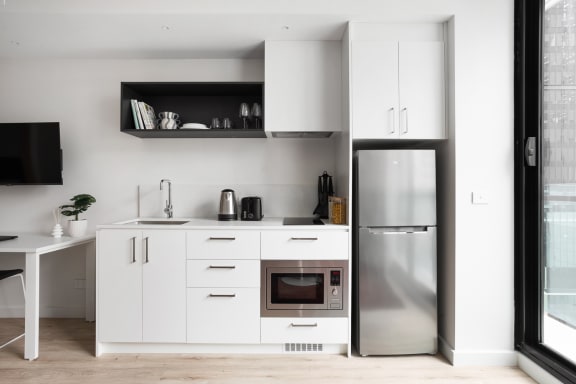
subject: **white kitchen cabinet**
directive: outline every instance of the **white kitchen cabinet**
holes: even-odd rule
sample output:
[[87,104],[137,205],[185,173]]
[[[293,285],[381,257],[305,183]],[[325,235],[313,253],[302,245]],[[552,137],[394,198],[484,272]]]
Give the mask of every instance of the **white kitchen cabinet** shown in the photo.
[[168,342],[173,343],[186,341],[186,280],[185,270],[186,254],[185,231],[148,230],[144,231],[136,230],[113,229],[98,231],[97,268],[97,322],[99,342]]
[[265,127],[267,134],[271,132],[273,136],[283,133],[311,132],[326,133],[341,131],[341,95],[342,91],[341,54],[341,43],[336,41],[265,41]]
[[188,246],[187,275],[187,339],[188,343],[241,344],[258,344],[260,340],[260,231],[197,230],[188,232],[187,237]]
[[437,41],[411,42],[365,41],[352,41],[351,56],[351,97],[352,131],[353,139],[444,139],[446,133],[444,43]]
[[187,277],[188,287],[250,287],[255,286],[260,278],[260,260],[235,260],[188,260],[187,265]]
[[347,231],[305,230],[280,230],[276,231],[263,231],[261,241],[261,258],[269,260],[345,260],[349,258],[348,253],[348,247],[349,235]]
[[348,330],[348,318],[261,318],[261,343],[315,343],[338,344],[347,344],[349,339]]
[[187,232],[188,249],[187,254],[187,259],[203,259],[207,260],[214,259],[222,259],[226,260],[233,259],[260,259],[260,231],[218,230],[196,230]]
[[258,344],[260,340],[260,288],[256,287],[246,288],[233,287],[235,288],[188,288],[188,343],[243,344]]

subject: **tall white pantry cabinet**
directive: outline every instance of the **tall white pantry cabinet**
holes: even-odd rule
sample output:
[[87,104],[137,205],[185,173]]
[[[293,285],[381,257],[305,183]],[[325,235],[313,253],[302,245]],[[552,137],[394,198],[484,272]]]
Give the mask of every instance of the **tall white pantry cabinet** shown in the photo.
[[352,130],[354,139],[445,139],[446,123],[444,43],[439,41],[353,41],[351,45],[351,98]]

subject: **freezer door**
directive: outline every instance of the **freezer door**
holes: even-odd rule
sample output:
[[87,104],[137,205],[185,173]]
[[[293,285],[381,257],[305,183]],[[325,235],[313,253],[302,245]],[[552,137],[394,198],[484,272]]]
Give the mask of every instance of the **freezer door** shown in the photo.
[[359,311],[357,319],[358,333],[357,348],[360,355],[435,354],[437,350],[437,294],[436,227],[429,227],[417,232],[388,231],[378,229],[360,228],[359,233],[358,273],[357,284]]
[[436,226],[436,191],[435,150],[359,150],[356,156],[358,211],[358,225],[362,227],[375,226],[410,226],[415,225]]

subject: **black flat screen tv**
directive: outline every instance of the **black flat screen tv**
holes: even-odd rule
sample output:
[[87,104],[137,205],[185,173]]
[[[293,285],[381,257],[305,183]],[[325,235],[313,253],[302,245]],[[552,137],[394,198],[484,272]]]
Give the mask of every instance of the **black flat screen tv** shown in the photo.
[[60,144],[59,122],[43,122],[41,123],[0,123],[0,185],[62,185],[62,152]]

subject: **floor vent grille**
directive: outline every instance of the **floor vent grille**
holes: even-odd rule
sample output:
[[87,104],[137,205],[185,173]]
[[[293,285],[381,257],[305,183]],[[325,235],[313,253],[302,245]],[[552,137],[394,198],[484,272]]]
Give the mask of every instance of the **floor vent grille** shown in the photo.
[[284,347],[284,351],[287,352],[322,352],[323,350],[323,344],[311,343],[285,343]]

